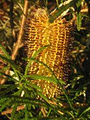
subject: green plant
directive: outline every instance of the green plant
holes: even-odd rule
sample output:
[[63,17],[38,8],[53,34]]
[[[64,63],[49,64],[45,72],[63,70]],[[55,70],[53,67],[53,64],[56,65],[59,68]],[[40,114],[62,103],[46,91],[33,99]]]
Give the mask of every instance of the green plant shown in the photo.
[[[17,34],[20,28],[20,19],[22,14],[23,16],[23,11],[22,9],[24,4],[24,0],[19,1],[17,0],[13,1],[13,0],[8,2],[5,0],[1,1],[0,2],[3,6],[1,10],[0,8],[1,13],[4,12],[4,14],[0,14],[1,19],[0,22],[0,43],[2,44],[3,40],[6,44],[4,46],[0,44],[0,50],[4,51],[3,52],[3,56],[0,52],[0,61],[1,59],[5,61],[5,65],[0,72],[0,76],[1,76],[6,80],[4,84],[0,85],[0,110],[1,114],[0,115],[1,119],[6,120],[8,119],[13,120],[47,120],[81,120],[86,120],[90,119],[90,106],[89,108],[90,102],[90,92],[89,94],[90,89],[89,87],[90,83],[89,81],[90,77],[90,73],[89,69],[90,63],[90,44],[89,40],[90,34],[89,25],[90,19],[88,13],[85,14],[81,13],[82,6],[81,5],[83,1],[81,0],[72,1],[64,6],[65,7],[61,6],[59,9],[59,4],[63,4],[64,0],[58,1],[60,0],[52,1],[51,4],[48,0],[38,1],[40,5],[44,4],[45,7],[46,5],[49,12],[52,6],[53,8],[55,3],[56,7],[56,12],[50,16],[50,20],[52,23],[55,18],[56,18],[63,13],[69,8],[68,12],[67,13],[64,17],[68,20],[70,20],[73,16],[77,17],[77,30],[75,27],[74,34],[74,45],[73,43],[74,48],[72,52],[72,58],[71,69],[72,71],[69,79],[64,87],[62,86],[65,84],[62,80],[58,81],[58,78],[54,75],[52,70],[48,66],[48,65],[36,59],[37,55],[48,47],[48,46],[41,47],[32,57],[24,59],[28,61],[24,71],[23,70],[22,64],[19,59],[20,57],[20,53],[17,54],[16,60],[12,60],[12,56],[10,56],[12,53],[13,49],[12,45],[16,42],[17,38]],[[54,103],[50,103],[50,101],[47,97],[42,94],[42,89],[36,85],[30,83],[29,80],[33,80],[35,79],[41,79],[47,81],[49,81],[54,83],[58,83],[58,84],[61,90],[62,88],[63,93],[55,99],[52,99]],[[41,64],[51,71],[52,75],[52,76],[49,77],[35,74],[36,75],[28,75],[29,66],[34,62],[36,62]],[[30,5],[36,4],[34,0],[30,1]],[[3,70],[9,70],[10,74],[3,72]],[[84,1],[89,7],[90,3],[86,1],[88,0]],[[43,116],[45,112],[48,113],[46,117]],[[10,12],[13,13],[11,18],[9,15]],[[37,99],[37,95],[41,97],[41,99]],[[13,5],[13,10],[11,7],[12,3]],[[73,11],[71,7],[73,7],[75,11]],[[5,6],[6,8],[6,14],[5,11]],[[42,105],[42,109],[41,111],[41,107]],[[43,115],[42,113],[43,110]]]

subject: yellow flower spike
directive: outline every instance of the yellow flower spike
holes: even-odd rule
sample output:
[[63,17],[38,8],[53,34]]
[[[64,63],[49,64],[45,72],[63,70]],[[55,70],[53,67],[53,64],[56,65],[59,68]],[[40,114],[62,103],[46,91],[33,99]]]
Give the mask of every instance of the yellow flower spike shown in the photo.
[[[49,16],[45,9],[40,8],[36,9],[35,8],[31,10],[31,13],[27,19],[26,23],[25,34],[25,39],[24,43],[25,45],[25,49],[27,56],[28,57],[30,58],[35,51],[44,46],[50,44],[50,46],[39,53],[36,58],[44,63],[53,70],[56,77],[62,80],[67,81],[68,79],[68,60],[70,56],[70,46],[72,43],[72,38],[71,33],[72,27],[72,23],[68,22],[64,19],[61,19],[60,15],[53,23],[51,23],[49,21]],[[43,94],[49,98],[56,98],[60,93],[60,89],[59,89],[57,84],[51,83],[47,81],[41,80],[33,80],[32,83],[37,85],[41,87],[43,90],[42,94]],[[30,68],[29,73],[30,74],[36,74],[43,75],[49,77],[51,76],[51,74],[46,67],[38,63],[33,62],[33,63]]]

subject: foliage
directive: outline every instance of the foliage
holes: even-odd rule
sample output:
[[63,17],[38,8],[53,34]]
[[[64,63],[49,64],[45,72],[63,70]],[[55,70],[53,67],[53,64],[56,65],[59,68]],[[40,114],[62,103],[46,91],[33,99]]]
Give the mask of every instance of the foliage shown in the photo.
[[[19,52],[15,61],[12,61],[11,56],[10,56],[12,52],[13,48],[12,46],[14,45],[17,40],[18,34],[20,27],[21,17],[23,13],[24,0],[2,0],[0,3],[1,8],[0,11],[0,50],[2,50],[4,54],[4,55],[0,54],[0,59],[3,59],[7,64],[7,66],[5,66],[5,70],[6,69],[10,68],[10,76],[3,72],[3,70],[0,70],[0,75],[5,76],[7,80],[6,84],[0,85],[0,112],[2,113],[4,110],[13,108],[12,109],[12,113],[10,114],[2,115],[1,113],[0,118],[4,120],[58,120],[89,120],[90,118],[90,106],[89,108],[90,102],[90,86],[89,88],[90,83],[89,78],[90,80],[90,61],[90,29],[89,24],[90,26],[90,18],[88,12],[84,14],[80,12],[82,8],[83,0],[78,0],[72,1],[65,5],[66,6],[59,6],[59,4],[63,4],[66,0],[57,0],[50,2],[47,0],[37,0],[35,3],[35,0],[32,0],[29,2],[30,6],[39,4],[41,6],[47,7],[48,12],[51,12],[53,8],[54,10],[56,7],[56,11],[53,16],[52,14],[50,17],[50,21],[53,22],[53,20],[63,13],[68,9],[68,16],[66,13],[65,18],[69,21],[73,16],[77,16],[77,29],[75,26],[74,35],[74,40],[72,54],[71,67],[71,71],[69,80],[67,83],[66,88],[62,86],[65,84],[62,80],[58,80],[51,69],[45,64],[41,63],[42,64],[46,67],[52,72],[52,76],[50,77],[35,75],[27,75],[29,67],[33,61],[39,62],[40,63],[41,62],[35,59],[38,54],[48,46],[45,46],[41,48],[37,51],[35,53],[32,57],[28,59],[26,57],[27,64],[25,68],[25,71],[23,71],[22,64],[20,61],[21,54]],[[56,104],[52,104],[48,101],[50,100],[42,94],[42,89],[36,85],[30,84],[29,83],[28,79],[39,79],[51,81],[55,83],[58,83],[59,87],[63,90],[63,94],[56,99],[53,99],[54,103],[58,103]],[[41,106],[46,109],[47,113],[47,117],[44,117],[41,111]],[[21,111],[20,109],[17,113],[17,107],[21,106],[25,107]],[[87,0],[83,2],[85,3],[85,6],[90,4]],[[5,46],[3,48],[2,43],[5,42]],[[37,99],[37,95],[41,97],[41,99]],[[74,10],[72,8],[73,6]]]

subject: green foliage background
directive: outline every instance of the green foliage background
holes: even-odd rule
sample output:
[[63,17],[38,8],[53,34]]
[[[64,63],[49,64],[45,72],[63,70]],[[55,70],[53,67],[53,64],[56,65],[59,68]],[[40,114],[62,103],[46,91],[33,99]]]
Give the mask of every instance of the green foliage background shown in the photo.
[[[63,86],[64,82],[60,80],[61,81],[59,81],[48,66],[43,63],[40,63],[46,66],[52,73],[52,77],[49,78],[45,76],[34,75],[27,75],[28,69],[28,68],[35,59],[35,58],[39,53],[40,52],[48,46],[45,46],[37,51],[36,52],[33,57],[29,59],[24,72],[22,72],[21,64],[19,60],[21,55],[19,53],[16,60],[12,62],[10,55],[11,55],[14,43],[17,41],[18,34],[20,27],[21,17],[23,13],[24,0],[1,0],[0,2],[0,47],[4,53],[4,56],[0,55],[0,56],[7,64],[7,66],[1,70],[0,69],[0,74],[6,76],[8,80],[5,84],[1,85],[0,86],[0,112],[12,107],[13,109],[12,113],[7,115],[1,115],[0,113],[0,119],[3,120],[57,120],[89,120],[90,118],[90,64],[90,18],[89,14],[90,10],[90,1],[86,0],[85,1],[81,0],[75,0],[71,1],[68,5],[63,6],[59,8],[59,4],[63,3],[66,0],[51,0],[53,1],[45,0],[30,0],[29,2],[29,6],[35,5],[39,5],[42,7],[47,7],[49,13],[50,12],[55,8],[57,8],[57,9],[56,13],[52,16],[50,16],[50,22],[51,22],[60,15],[66,10],[71,7],[74,7],[75,11],[74,12],[71,8],[69,12],[71,16],[65,16],[67,20],[71,19],[73,15],[77,16],[77,24],[74,30],[74,39],[72,55],[71,66],[71,73],[68,83],[67,81],[66,90]],[[40,88],[35,85],[29,84],[29,82],[27,78],[39,79],[51,81],[55,83],[58,83],[59,86],[62,90],[64,94],[59,97],[55,100],[54,101],[58,103],[57,105],[53,105],[48,102],[48,98],[41,94],[42,90]],[[86,3],[88,7],[89,12],[85,13],[80,13],[82,2]],[[46,108],[47,112],[47,118],[46,116],[45,118],[40,110],[40,106],[44,106]],[[8,69],[9,67],[13,71],[12,76],[7,75],[2,72]],[[24,109],[17,112],[16,111],[17,106],[24,105],[22,104],[26,105]],[[44,100],[37,100],[36,97],[38,94]],[[61,107],[63,106],[59,105],[63,103],[65,103],[68,105]],[[5,46],[4,47],[1,45],[4,41],[5,42]],[[41,61],[37,61],[35,62],[39,62]]]

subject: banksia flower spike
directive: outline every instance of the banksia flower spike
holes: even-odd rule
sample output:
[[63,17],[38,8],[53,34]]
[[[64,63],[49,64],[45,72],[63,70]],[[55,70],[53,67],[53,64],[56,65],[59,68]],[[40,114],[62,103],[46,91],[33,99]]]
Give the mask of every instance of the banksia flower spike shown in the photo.
[[[28,57],[30,58],[34,53],[36,51],[40,48],[46,45],[50,45],[47,48],[40,52],[40,54],[35,58],[42,62],[46,64],[47,64],[48,67],[51,68],[57,78],[62,80],[67,81],[68,79],[68,60],[70,56],[70,46],[72,43],[71,31],[72,29],[72,23],[67,22],[66,20],[61,18],[60,16],[56,19],[55,19],[53,23],[50,23],[49,20],[49,16],[45,9],[40,9],[42,8],[34,9],[31,9],[31,13],[27,19],[26,23],[25,32],[25,37],[24,41],[25,51]],[[43,94],[49,98],[53,98],[57,97],[60,93],[60,90],[57,84],[51,83],[49,81],[39,80],[33,80],[32,83],[35,84],[43,89]],[[43,75],[49,77],[52,75],[48,69],[44,66],[34,61],[29,70],[29,74],[34,74]]]

